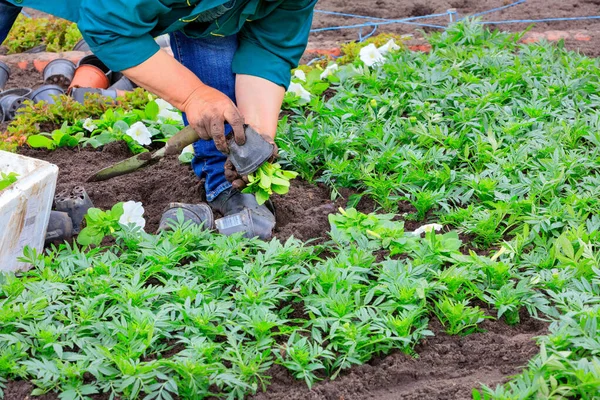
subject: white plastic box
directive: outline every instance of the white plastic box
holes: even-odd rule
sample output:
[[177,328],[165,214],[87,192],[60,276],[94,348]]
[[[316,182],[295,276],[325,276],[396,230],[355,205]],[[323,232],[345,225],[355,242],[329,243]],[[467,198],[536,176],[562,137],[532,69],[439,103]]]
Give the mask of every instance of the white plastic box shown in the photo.
[[16,260],[22,256],[24,247],[28,246],[42,252],[55,191],[58,174],[58,167],[47,162],[3,151],[0,151],[0,172],[7,173],[14,172],[18,174],[17,181],[0,192],[0,271],[13,271],[29,269],[30,265]]

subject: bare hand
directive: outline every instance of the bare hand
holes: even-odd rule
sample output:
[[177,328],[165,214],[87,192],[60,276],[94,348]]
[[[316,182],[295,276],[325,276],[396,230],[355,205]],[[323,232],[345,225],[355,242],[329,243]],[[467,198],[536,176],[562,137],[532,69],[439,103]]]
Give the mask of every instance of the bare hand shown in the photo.
[[239,145],[245,144],[244,119],[235,105],[226,95],[219,91],[208,86],[204,85],[193,92],[184,105],[183,111],[185,112],[190,125],[194,127],[200,138],[204,140],[214,140],[216,148],[223,153],[229,152],[224,132],[226,122],[232,126],[234,135],[235,142]]

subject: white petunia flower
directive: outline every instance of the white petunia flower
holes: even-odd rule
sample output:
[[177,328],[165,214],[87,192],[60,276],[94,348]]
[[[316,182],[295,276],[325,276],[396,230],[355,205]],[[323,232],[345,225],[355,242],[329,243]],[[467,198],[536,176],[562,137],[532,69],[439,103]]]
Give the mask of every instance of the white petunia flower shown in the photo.
[[123,213],[119,220],[119,224],[127,226],[132,224],[141,228],[142,230],[145,226],[146,222],[143,217],[144,209],[141,202],[128,201],[123,204]]
[[322,80],[326,79],[328,76],[339,70],[339,68],[338,64],[333,64],[328,66],[327,66],[323,72],[321,73],[320,78]]
[[371,43],[360,50],[359,56],[362,62],[369,67],[371,67],[376,64],[384,62],[384,57],[374,44]]
[[401,47],[395,43],[394,39],[390,39],[386,44],[378,48],[379,52],[383,55],[384,55],[390,52],[394,52],[395,51],[400,50]]
[[180,113],[176,111],[176,108],[166,101],[159,98],[155,100],[155,101],[159,108],[159,113],[158,115],[159,119],[169,119],[177,121],[183,121],[182,117]]
[[297,96],[298,96],[305,101],[308,102],[311,100],[311,95],[301,84],[291,82],[287,91],[293,93]]
[[98,128],[97,125],[94,124],[91,118],[86,118],[83,124],[83,128],[88,131],[91,132],[92,132]]
[[294,72],[294,76],[298,79],[304,82],[306,82],[306,76],[305,72],[299,69]]
[[435,230],[436,232],[441,230],[443,227],[442,225],[433,223],[435,224],[430,224],[424,225],[416,229],[413,233],[415,235],[420,235],[423,233],[427,233],[432,231]]
[[141,122],[135,122],[126,132],[126,134],[136,141],[139,145],[149,145],[152,143],[151,134],[147,127]]

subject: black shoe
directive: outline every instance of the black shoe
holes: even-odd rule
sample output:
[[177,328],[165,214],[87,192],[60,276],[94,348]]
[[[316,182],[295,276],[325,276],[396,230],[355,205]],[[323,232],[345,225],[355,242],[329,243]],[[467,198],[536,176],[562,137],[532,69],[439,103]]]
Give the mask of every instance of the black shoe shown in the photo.
[[258,237],[264,240],[269,240],[272,236],[272,232],[275,226],[276,220],[274,207],[270,201],[262,205],[258,204],[253,194],[242,193],[235,189],[229,188],[217,196],[218,197],[208,204],[225,217],[243,213],[248,216],[249,221],[242,223],[247,227],[245,237]]
[[171,223],[178,223],[178,212],[181,211],[183,216],[183,222],[190,221],[197,225],[202,225],[204,230],[210,230],[214,229],[214,217],[211,208],[204,203],[196,204],[189,204],[173,202],[169,204],[162,216],[159,225],[158,232],[171,230]]

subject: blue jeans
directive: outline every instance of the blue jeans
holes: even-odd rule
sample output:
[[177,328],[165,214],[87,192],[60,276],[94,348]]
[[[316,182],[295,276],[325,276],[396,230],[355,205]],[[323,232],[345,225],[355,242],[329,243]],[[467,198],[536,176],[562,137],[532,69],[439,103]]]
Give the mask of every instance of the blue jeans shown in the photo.
[[[220,91],[226,95],[235,103],[235,77],[231,67],[234,54],[238,47],[238,40],[236,35],[225,37],[215,37],[196,39],[189,38],[180,32],[170,33],[172,48],[175,58],[199,77],[202,82],[211,87]],[[214,141],[199,140],[193,144],[195,156],[192,162],[192,167],[198,178],[205,178],[206,197],[209,202],[214,200],[221,193],[232,186],[224,176],[224,164],[227,157],[216,148]],[[229,134],[232,129],[230,125],[225,124],[225,135]],[[189,124],[184,113],[184,124]]]
[[21,8],[13,5],[2,0],[0,0],[0,44],[5,40],[17,17],[21,10]]

